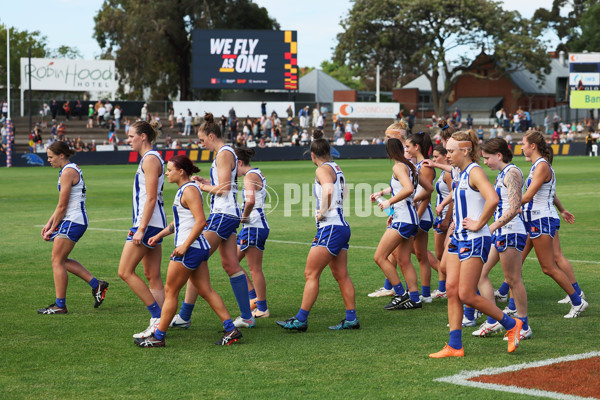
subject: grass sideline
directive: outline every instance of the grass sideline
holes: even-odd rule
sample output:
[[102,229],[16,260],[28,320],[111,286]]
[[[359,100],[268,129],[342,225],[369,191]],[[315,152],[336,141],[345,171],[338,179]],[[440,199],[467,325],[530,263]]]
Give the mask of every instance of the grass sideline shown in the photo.
[[[360,331],[331,332],[326,328],[344,318],[344,309],[337,283],[326,270],[321,279],[321,292],[309,318],[307,333],[289,333],[276,326],[274,321],[295,315],[301,302],[305,258],[315,232],[314,218],[299,216],[302,204],[292,206],[295,217],[284,217],[281,205],[268,216],[273,241],[267,242],[264,264],[271,318],[257,321],[257,328],[243,331],[245,337],[235,346],[224,348],[211,344],[219,337],[220,322],[202,299],[198,300],[190,330],[169,330],[165,349],[141,349],[134,346],[131,334],[147,327],[148,312],[117,274],[118,263],[131,215],[131,188],[136,166],[83,166],[87,188],[90,228],[71,254],[98,277],[111,282],[104,305],[94,310],[89,286],[71,275],[67,298],[69,315],[37,316],[36,309],[54,302],[54,291],[50,261],[51,245],[40,238],[40,230],[57,204],[57,171],[49,167],[0,169],[0,212],[5,229],[0,256],[0,385],[5,399],[154,398],[259,398],[276,397],[299,398],[457,398],[492,395],[482,389],[458,387],[432,380],[467,370],[496,367],[598,350],[600,282],[598,272],[600,228],[596,208],[600,192],[597,157],[557,157],[554,162],[558,181],[557,192],[566,208],[576,215],[576,225],[562,224],[560,232],[563,248],[573,267],[591,306],[580,319],[564,320],[570,306],[555,304],[565,293],[548,277],[542,274],[536,259],[527,259],[523,272],[529,299],[529,316],[534,335],[513,354],[508,354],[501,336],[483,339],[470,337],[474,327],[463,330],[466,358],[433,360],[426,356],[442,348],[448,337],[445,301],[434,302],[419,310],[389,312],[381,309],[388,299],[370,299],[365,294],[381,286],[384,277],[371,258],[385,226],[385,217],[348,217],[352,229],[349,268],[356,290]],[[284,182],[313,183],[314,167],[309,161],[254,163],[264,171],[270,186],[282,197]],[[349,183],[388,183],[392,168],[389,160],[338,160]],[[224,299],[233,318],[239,313],[227,278],[216,255],[209,261],[213,286]],[[163,244],[163,278],[173,245],[171,236]],[[176,187],[165,183],[165,200],[168,218]],[[530,396],[494,392],[497,399],[524,399]],[[502,281],[501,269],[497,266],[491,274],[495,287]],[[520,156],[515,162],[527,174],[529,167]],[[437,275],[432,273],[432,290],[437,286]],[[208,173],[209,164],[201,164],[202,174]],[[483,167],[491,179],[496,174]]]

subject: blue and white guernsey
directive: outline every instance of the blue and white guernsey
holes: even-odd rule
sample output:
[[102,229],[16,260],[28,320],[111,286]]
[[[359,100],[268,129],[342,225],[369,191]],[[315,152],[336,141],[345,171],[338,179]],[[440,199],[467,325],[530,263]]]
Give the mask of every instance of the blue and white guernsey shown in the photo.
[[[270,229],[264,213],[264,206],[267,193],[267,188],[266,179],[259,168],[253,168],[248,170],[246,174],[254,173],[260,177],[262,182],[262,186],[259,190],[255,190],[255,201],[254,206],[249,216],[249,221],[243,224],[243,228],[247,228],[251,227],[256,228],[261,228]],[[244,199],[244,203],[242,210],[245,208],[245,186],[242,192],[242,198]]]
[[[442,170],[442,171],[435,185],[435,189],[437,193],[436,204],[436,208],[440,205],[445,198],[450,194],[450,189],[444,180],[444,178],[446,171]],[[443,209],[439,217],[443,220],[446,216],[449,206],[450,205],[446,205]]]
[[236,196],[237,198],[237,163],[238,159],[233,149],[228,145],[224,145],[217,153],[210,169],[210,177],[211,185],[216,186],[220,184],[218,173],[216,160],[219,154],[223,151],[230,151],[234,158],[234,167],[229,174],[230,190],[223,195],[211,195],[210,210],[212,214],[225,214],[239,218],[241,217],[240,211],[237,205]]
[[[402,163],[397,163],[408,169],[409,177],[413,185],[414,189],[412,194],[404,199],[391,205],[393,209],[392,223],[398,222],[416,225],[418,225],[419,221],[418,215],[414,203],[414,199],[418,184],[418,173],[413,173],[411,169],[406,165]],[[391,196],[393,197],[402,190],[403,186],[393,174],[390,182],[391,192]]]
[[532,181],[535,168],[541,163],[546,163],[550,167],[551,173],[551,180],[543,183],[533,197],[531,201],[523,205],[523,219],[528,222],[542,218],[548,217],[552,218],[553,216],[552,210],[555,191],[555,176],[554,171],[548,162],[543,158],[541,157],[533,163],[528,177],[525,183],[526,191]]
[[[320,221],[316,220],[317,228],[333,225],[349,226],[344,217],[343,210],[345,177],[340,167],[334,161],[329,161],[322,164],[323,165],[327,165],[332,168],[336,176],[333,186],[333,191],[331,199],[331,203],[329,209],[324,216],[325,218]],[[313,189],[313,193],[316,199],[316,210],[319,211],[322,200],[323,189],[320,183],[315,177],[315,183]]]
[[[433,213],[431,208],[431,204],[428,204],[427,208],[424,212],[420,219],[422,221],[434,221]],[[418,184],[417,189],[415,196],[419,195],[424,189],[420,184]],[[417,168],[417,172],[420,173],[420,171],[423,165],[423,161],[417,163],[416,168]],[[435,178],[435,169],[434,171],[434,180]]]
[[479,220],[484,208],[485,200],[479,191],[472,188],[469,183],[470,172],[475,168],[482,168],[474,162],[466,167],[459,175],[457,184],[453,191],[454,199],[454,218],[455,224],[454,237],[458,240],[464,241],[491,235],[488,225],[486,224],[478,231],[471,231],[463,227],[462,222],[467,217],[473,220]]
[[[494,214],[494,220],[496,221],[501,218],[501,216],[507,213],[510,209],[508,189],[504,183],[504,179],[510,170],[516,170],[522,177],[523,175],[521,170],[513,164],[507,164],[500,172],[496,178],[495,185],[495,190],[499,198],[499,202]],[[495,234],[499,236],[501,235],[514,234],[526,234],[525,226],[520,212],[512,220],[502,227],[496,230]]]
[[72,186],[71,189],[68,203],[64,219],[82,225],[88,225],[88,219],[85,205],[86,199],[86,188],[81,169],[74,163],[68,163],[60,169],[58,181],[58,191],[61,192],[61,186],[60,179],[63,172],[67,168],[72,168],[78,173],[79,177],[78,183]]
[[[191,188],[188,190],[198,190],[202,199],[202,193],[198,185],[194,182],[187,182],[180,187],[177,192],[173,204],[173,209],[175,233],[175,248],[181,245],[186,241],[190,234],[196,221],[192,213],[189,209],[182,205],[181,198],[184,192],[187,188]],[[206,250],[210,250],[210,245],[202,234],[189,246],[192,247]]]
[[158,178],[157,191],[157,198],[151,218],[147,225],[158,228],[166,228],[166,217],[164,209],[163,191],[164,181],[164,162],[160,154],[157,151],[151,150],[144,154],[139,164],[137,169],[133,187],[133,228],[139,227],[142,218],[147,197],[147,191],[146,186],[145,173],[142,168],[144,160],[147,156],[154,156],[158,158],[162,167],[162,171]]

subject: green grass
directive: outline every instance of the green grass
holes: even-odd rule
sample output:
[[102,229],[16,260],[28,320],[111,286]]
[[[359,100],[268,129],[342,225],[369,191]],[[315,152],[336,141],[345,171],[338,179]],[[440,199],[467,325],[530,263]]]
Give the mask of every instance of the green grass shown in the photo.
[[[352,230],[348,267],[356,289],[360,331],[331,332],[326,327],[344,318],[342,299],[335,281],[327,270],[321,278],[321,292],[309,318],[309,330],[303,334],[286,333],[273,322],[296,314],[301,300],[305,259],[315,230],[313,217],[301,217],[302,202],[292,206],[293,217],[285,217],[282,204],[269,215],[271,234],[263,260],[271,318],[257,321],[257,328],[245,331],[241,343],[224,349],[212,344],[219,336],[220,321],[201,298],[196,305],[190,330],[169,330],[165,349],[141,349],[134,346],[131,335],[147,326],[149,315],[139,300],[116,273],[131,214],[131,189],[135,166],[84,166],[91,228],[80,241],[71,255],[98,277],[111,282],[104,305],[95,310],[88,285],[71,275],[68,296],[68,316],[37,316],[36,309],[54,302],[54,290],[50,263],[51,245],[41,240],[40,231],[57,203],[57,171],[49,167],[0,169],[0,213],[5,228],[0,251],[0,385],[3,398],[126,398],[130,399],[177,398],[436,398],[491,397],[509,399],[529,397],[433,382],[433,379],[466,370],[504,366],[600,349],[598,342],[600,283],[598,271],[600,229],[596,209],[600,192],[597,158],[556,157],[559,197],[578,220],[574,226],[563,223],[561,230],[562,247],[592,305],[580,319],[564,320],[569,305],[555,304],[565,293],[549,278],[543,275],[535,258],[526,260],[523,273],[529,299],[529,316],[534,335],[513,354],[506,354],[506,343],[499,337],[480,339],[471,337],[472,327],[463,332],[465,359],[430,360],[427,354],[441,349],[448,337],[445,301],[426,305],[423,310],[388,312],[381,308],[389,299],[370,299],[366,294],[382,285],[383,275],[371,258],[385,226],[385,217],[359,218],[352,211],[348,217]],[[309,161],[256,163],[263,171],[271,187],[283,198],[285,182],[312,183],[315,169]],[[392,167],[388,160],[340,160],[349,183],[388,183]],[[216,254],[209,262],[213,284],[234,317],[239,314],[229,283]],[[170,236],[163,246],[163,278],[173,244]],[[165,201],[170,207],[176,187],[166,184]],[[492,280],[496,286],[502,281],[501,268],[492,270]],[[519,157],[517,164],[527,172],[529,166]],[[437,274],[433,273],[432,288],[436,288]],[[300,242],[305,244],[280,243],[276,241]],[[204,174],[209,165],[201,165]]]

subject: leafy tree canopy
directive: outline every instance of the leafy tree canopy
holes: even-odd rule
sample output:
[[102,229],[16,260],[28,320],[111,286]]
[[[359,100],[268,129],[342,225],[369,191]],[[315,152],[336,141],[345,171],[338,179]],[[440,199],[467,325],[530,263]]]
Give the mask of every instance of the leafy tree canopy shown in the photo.
[[[527,70],[536,74],[543,81],[550,60],[545,47],[546,43],[540,38],[543,27],[532,23],[517,12],[504,10],[499,2],[488,0],[355,0],[347,18],[341,23],[345,32],[338,34],[338,44],[336,48],[336,61],[357,67],[372,74],[377,64],[398,83],[407,74],[425,74],[431,84],[432,96],[436,115],[444,115],[446,108],[446,103],[453,87],[461,74],[468,74],[487,79],[498,79],[505,74],[515,70]],[[496,73],[482,77],[468,68],[480,52],[487,53],[497,66]],[[445,77],[445,87],[438,88],[437,81],[441,72]]]
[[[10,29],[10,79],[12,88],[19,88],[21,83],[20,59],[23,57],[28,57],[28,51],[31,46],[31,57],[46,57],[46,37],[42,35],[39,31],[20,31],[12,27]],[[0,75],[5,79],[7,72],[7,63],[6,61],[7,51],[6,47],[7,43],[7,34],[6,25],[0,23]]]
[[269,17],[267,10],[247,0],[180,0],[175,2],[171,0],[105,0],[95,19],[95,38],[104,52],[105,57],[114,58],[119,75],[120,91],[121,97],[141,99],[145,88],[151,88],[151,97],[155,99],[166,99],[179,93],[182,100],[191,99],[191,32],[195,29],[279,29],[279,24]]

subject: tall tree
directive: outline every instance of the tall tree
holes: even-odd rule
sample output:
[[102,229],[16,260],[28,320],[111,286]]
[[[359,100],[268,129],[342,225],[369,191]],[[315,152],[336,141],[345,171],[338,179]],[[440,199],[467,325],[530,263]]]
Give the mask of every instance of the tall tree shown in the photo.
[[569,51],[600,51],[600,27],[598,23],[600,15],[600,0],[553,0],[551,9],[541,8],[537,9],[533,18],[536,23],[546,24],[552,30],[553,30],[561,41],[558,49]]
[[[372,70],[378,63],[384,72],[393,73],[397,83],[406,74],[422,73],[429,79],[436,116],[445,114],[448,100],[454,85],[461,75],[471,75],[484,79],[497,79],[515,70],[527,70],[535,74],[540,81],[544,79],[550,60],[545,47],[546,43],[541,38],[541,27],[524,18],[517,12],[503,10],[499,2],[486,0],[355,0],[348,16],[342,23],[345,32],[339,34],[335,60],[360,67],[365,71]],[[486,52],[497,67],[493,74],[481,75],[469,67],[480,52]],[[441,73],[445,78],[443,87],[438,87],[438,79]]]
[[[12,88],[19,88],[21,83],[20,59],[23,57],[28,57],[28,51],[31,46],[31,57],[40,57],[42,58],[46,56],[46,37],[41,35],[40,31],[20,31],[11,27],[10,30],[10,79]],[[5,25],[0,22],[0,76],[6,77],[7,71],[6,52],[7,36],[7,30]]]
[[279,29],[277,22],[269,17],[266,9],[258,6],[249,0],[154,0],[150,2],[142,0],[105,0],[95,19],[95,36],[106,57],[114,58],[119,77],[120,95],[130,98],[142,98],[144,89],[150,87],[152,99],[166,99],[179,93],[182,100],[188,100],[191,96],[191,32],[195,29]]
[[75,59],[82,59],[83,57],[80,51],[77,47],[72,47],[64,45],[57,48],[47,51],[46,57],[52,58]]

